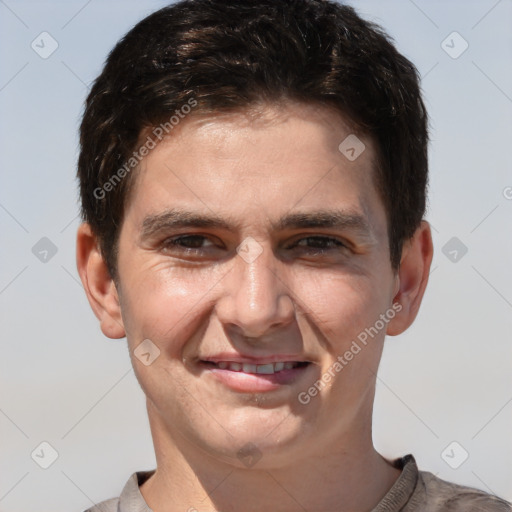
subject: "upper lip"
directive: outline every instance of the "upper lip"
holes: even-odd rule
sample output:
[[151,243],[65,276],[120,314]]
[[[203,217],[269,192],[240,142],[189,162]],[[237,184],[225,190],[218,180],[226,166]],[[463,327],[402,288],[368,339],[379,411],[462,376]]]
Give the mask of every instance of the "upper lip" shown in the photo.
[[203,356],[199,357],[200,361],[216,363],[223,362],[231,362],[244,364],[244,363],[260,365],[279,362],[311,362],[302,356],[295,354],[276,354],[264,356],[258,356],[244,355],[237,353],[220,353],[209,356]]

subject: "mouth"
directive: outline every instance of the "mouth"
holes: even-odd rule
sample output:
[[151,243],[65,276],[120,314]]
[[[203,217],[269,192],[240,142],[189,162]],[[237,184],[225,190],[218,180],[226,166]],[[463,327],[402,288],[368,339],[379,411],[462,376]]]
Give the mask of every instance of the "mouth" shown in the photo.
[[200,362],[211,369],[215,369],[226,370],[234,372],[242,372],[248,374],[271,375],[288,370],[292,370],[296,368],[303,367],[311,363],[304,361],[298,361],[274,362],[259,364],[228,361],[221,361],[217,362],[209,361],[202,361]]
[[200,367],[218,382],[234,391],[250,393],[274,391],[285,386],[290,386],[302,376],[313,364],[308,361],[298,361],[294,360],[278,361],[245,361],[241,360],[237,361],[227,360],[200,360]]

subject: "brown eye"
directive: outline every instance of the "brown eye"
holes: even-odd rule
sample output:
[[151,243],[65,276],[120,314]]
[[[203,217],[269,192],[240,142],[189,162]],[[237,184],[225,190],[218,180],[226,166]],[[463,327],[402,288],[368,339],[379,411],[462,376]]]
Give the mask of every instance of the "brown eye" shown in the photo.
[[215,245],[209,239],[202,235],[197,235],[185,235],[166,239],[163,243],[163,247],[167,249],[173,249],[182,250],[188,252],[199,252],[204,249],[207,249]]
[[321,253],[332,250],[336,250],[342,248],[346,248],[345,244],[335,238],[322,236],[308,236],[310,237],[305,237],[297,241],[292,247],[299,247],[305,249],[311,249],[310,253],[311,252],[317,253]]

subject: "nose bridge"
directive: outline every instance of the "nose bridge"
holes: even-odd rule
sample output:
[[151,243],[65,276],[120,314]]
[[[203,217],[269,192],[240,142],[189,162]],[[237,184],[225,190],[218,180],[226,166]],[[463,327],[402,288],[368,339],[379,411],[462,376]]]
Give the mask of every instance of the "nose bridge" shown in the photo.
[[276,277],[277,269],[275,257],[270,246],[261,244],[251,239],[243,242],[238,249],[234,268],[229,277],[229,285],[223,306],[219,312],[219,316],[223,322],[237,325],[244,336],[251,337],[258,337],[280,324],[285,325],[292,320],[294,312],[293,302],[287,288],[280,278]]
[[240,287],[238,300],[241,301],[241,307],[245,305],[256,313],[260,310],[260,313],[269,313],[275,304],[277,297],[277,280],[272,269],[271,257],[268,254],[270,249],[266,249],[265,254],[262,254],[252,261],[248,262],[242,259],[239,260],[238,265],[240,269]]

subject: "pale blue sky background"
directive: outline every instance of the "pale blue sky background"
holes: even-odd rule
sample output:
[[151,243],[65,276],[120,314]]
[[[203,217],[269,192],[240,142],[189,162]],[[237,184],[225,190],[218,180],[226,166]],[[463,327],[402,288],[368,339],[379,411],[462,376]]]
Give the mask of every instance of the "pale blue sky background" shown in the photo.
[[[2,350],[0,369],[0,511],[81,511],[95,502],[118,494],[132,471],[154,468],[154,456],[142,393],[132,372],[125,340],[111,341],[103,336],[85,298],[75,270],[74,245],[78,214],[75,174],[78,123],[88,85],[96,77],[110,48],[135,22],[166,3],[158,1],[46,1],[0,0],[0,259],[0,307]],[[446,479],[482,488],[512,500],[512,381],[511,376],[512,348],[512,229],[512,114],[512,1],[355,0],[350,2],[361,14],[380,23],[395,38],[398,48],[419,67],[432,127],[430,207],[428,217],[434,227],[436,250],[430,284],[416,324],[404,335],[387,340],[378,383],[374,427],[375,446],[391,459],[412,451],[421,467]],[[51,444],[60,455],[48,469],[41,469],[30,456],[43,440]],[[30,47],[33,40],[45,30],[59,43],[56,51],[44,60]],[[470,45],[457,59],[450,57],[440,44],[455,30]],[[470,456],[458,469],[452,469],[440,455],[453,441]],[[50,239],[58,251],[44,264],[31,251],[43,236]],[[467,247],[467,254],[454,263],[441,250],[454,236]],[[452,56],[464,47],[458,35],[448,39]]]

